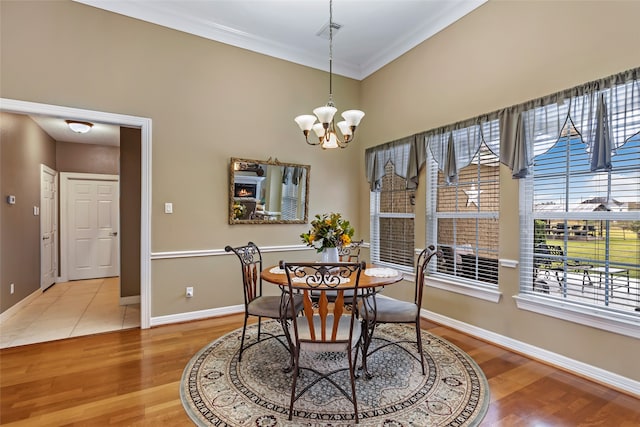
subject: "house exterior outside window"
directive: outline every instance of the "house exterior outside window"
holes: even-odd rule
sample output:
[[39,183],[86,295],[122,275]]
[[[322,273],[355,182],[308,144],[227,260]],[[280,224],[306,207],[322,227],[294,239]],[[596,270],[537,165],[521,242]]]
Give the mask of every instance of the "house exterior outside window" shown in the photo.
[[483,143],[470,163],[458,171],[457,178],[452,182],[447,183],[443,173],[431,156],[427,161],[428,184],[427,189],[427,240],[443,252],[443,257],[439,259],[435,271],[435,277],[442,277],[475,286],[497,288],[498,276],[499,163],[498,158]]
[[388,162],[385,166],[385,174],[381,180],[382,184],[380,191],[372,192],[370,197],[371,227],[371,260],[377,264],[390,265],[406,271],[411,271],[414,264],[415,245],[414,240],[415,208],[415,190],[406,188],[406,179],[397,176],[394,172],[395,168],[392,162]]
[[625,319],[640,311],[637,282],[640,278],[640,133],[633,136],[611,156],[611,170],[590,171],[589,152],[578,134],[566,132],[549,150],[537,157],[528,177],[523,180],[521,216],[525,232],[522,237],[521,294],[555,304],[598,313],[609,318]]

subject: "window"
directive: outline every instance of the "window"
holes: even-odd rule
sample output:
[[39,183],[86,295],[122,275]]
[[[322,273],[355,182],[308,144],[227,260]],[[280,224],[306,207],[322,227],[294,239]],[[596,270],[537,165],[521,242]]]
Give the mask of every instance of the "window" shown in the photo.
[[525,204],[522,220],[528,229],[522,240],[523,267],[521,271],[521,293],[543,297],[551,301],[567,302],[577,307],[590,308],[623,315],[637,312],[640,306],[637,285],[640,274],[640,134],[636,134],[616,149],[611,158],[611,170],[591,171],[589,150],[576,131],[563,135],[546,153],[537,156],[524,185]]
[[371,255],[373,263],[388,264],[410,271],[414,264],[415,251],[414,234],[415,202],[415,190],[407,188],[407,180],[395,174],[395,166],[390,160],[385,166],[380,191],[371,192],[370,196],[371,228]]
[[453,183],[448,183],[433,156],[429,156],[427,163],[428,184],[427,191],[427,241],[436,245],[443,253],[437,264],[437,275],[448,276],[478,284],[497,288],[498,278],[498,231],[499,193],[499,159],[483,142],[472,156],[470,163],[459,170]]
[[519,169],[527,177],[521,181],[520,204],[521,239],[520,244],[520,292],[516,299],[517,307],[635,337],[640,337],[640,293],[638,285],[640,277],[640,109],[640,69],[634,69],[545,98],[522,110],[519,123],[520,127],[520,159],[533,159],[532,164],[519,163]]

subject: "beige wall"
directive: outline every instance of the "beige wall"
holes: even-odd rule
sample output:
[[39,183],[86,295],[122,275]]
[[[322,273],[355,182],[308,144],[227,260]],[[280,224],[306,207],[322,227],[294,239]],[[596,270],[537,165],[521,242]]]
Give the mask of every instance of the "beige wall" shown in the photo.
[[57,171],[62,172],[109,174],[118,175],[120,171],[119,165],[120,147],[85,144],[58,141],[56,145],[56,155]]
[[[362,143],[372,146],[493,111],[638,66],[638,53],[640,2],[591,2],[490,1],[362,82],[362,108],[367,114],[367,123],[361,130]],[[629,356],[638,352],[638,340],[518,309],[513,298],[519,291],[518,269],[501,267],[499,287],[503,298],[496,304],[433,288],[426,290],[425,308],[451,318],[638,380],[640,376],[636,358]],[[513,179],[504,165],[501,171],[500,239],[499,258],[519,260],[518,181]],[[424,247],[425,231],[425,171],[421,174],[416,203],[416,247]],[[361,206],[368,203],[367,183],[361,180]],[[368,228],[367,211],[362,209],[359,224]],[[361,169],[364,164],[362,156],[359,160]]]
[[[303,225],[227,225],[228,158],[274,158],[287,162],[311,164],[310,215],[327,211],[340,211],[356,226],[356,237],[368,240],[369,200],[364,174],[364,148],[490,111],[637,66],[640,2],[519,2],[491,1],[362,82],[336,77],[334,83],[335,102],[340,110],[360,107],[367,113],[353,147],[340,151],[324,151],[306,146],[292,118],[326,102],[329,81],[325,73],[68,1],[4,2],[0,2],[0,93],[1,97],[147,117],[153,119],[152,174],[152,252],[221,249],[227,244],[255,243],[272,246],[300,244],[299,234],[308,228]],[[519,310],[511,297],[519,292],[517,270],[500,268],[500,288],[504,295],[498,305],[430,288],[425,297],[427,309],[638,380],[637,362],[632,357],[637,340]],[[242,304],[237,261],[230,256],[153,260],[152,265],[152,317]],[[500,257],[518,260],[517,184],[504,169],[501,173]],[[424,171],[416,199],[416,247],[424,246]],[[266,253],[267,264],[282,258],[313,257],[313,252]],[[174,202],[174,215],[162,214],[164,202]],[[196,297],[186,300],[183,287],[194,286]]]
[[[0,263],[0,313],[18,302],[40,288],[40,216],[33,215],[33,206],[40,206],[40,180],[41,163],[56,170],[55,155],[55,143],[29,116],[4,113],[0,113],[0,176],[0,232],[2,249]],[[10,206],[5,199],[9,195],[15,195],[16,203]],[[10,294],[10,283],[14,283],[14,293]],[[22,143],[28,139],[30,144]]]
[[[353,166],[361,155],[357,148],[338,151],[324,151],[306,145],[293,117],[328,102],[329,77],[323,72],[68,1],[0,2],[0,96],[8,98],[152,118],[152,181],[151,248],[153,253],[196,250],[222,251],[226,244],[239,245],[251,240],[263,246],[301,245],[300,235],[309,225],[228,225],[228,164],[231,157],[258,159],[276,158],[281,161],[311,165],[309,215],[331,210],[340,211],[355,223],[356,237],[360,238],[358,219],[360,209],[354,195],[364,171]],[[152,261],[151,316],[160,316],[242,304],[236,260],[226,254],[220,256]],[[340,111],[359,106],[360,82],[335,76],[333,83],[334,99]],[[184,297],[184,286],[194,286],[195,297],[187,301]],[[174,214],[163,213],[164,202],[173,202]],[[284,253],[278,253],[279,257],[295,256]]]

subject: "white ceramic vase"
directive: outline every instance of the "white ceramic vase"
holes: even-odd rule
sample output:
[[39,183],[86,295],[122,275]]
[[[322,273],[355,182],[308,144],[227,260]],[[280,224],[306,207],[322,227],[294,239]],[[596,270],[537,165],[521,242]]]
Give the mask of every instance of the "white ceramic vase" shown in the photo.
[[337,247],[333,247],[331,248],[324,248],[322,252],[321,262],[326,263],[334,263],[339,262],[338,248]]

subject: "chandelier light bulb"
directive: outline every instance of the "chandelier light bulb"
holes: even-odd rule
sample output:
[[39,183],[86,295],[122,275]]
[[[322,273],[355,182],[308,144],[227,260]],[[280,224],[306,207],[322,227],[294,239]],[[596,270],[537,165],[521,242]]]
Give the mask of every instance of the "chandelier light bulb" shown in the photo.
[[295,121],[303,131],[307,131],[311,130],[316,120],[316,117],[312,115],[302,115],[298,116],[294,119]]
[[321,141],[324,136],[325,136],[325,129],[322,123],[317,123],[313,125],[313,129],[316,134]]
[[354,127],[358,126],[361,120],[364,116],[366,114],[362,111],[358,110],[348,110],[344,112],[343,111],[342,115],[349,127]]
[[337,111],[335,107],[327,105],[327,106],[318,107],[312,111],[317,116],[319,123],[330,123],[333,119],[334,116]]
[[325,149],[333,148],[337,148],[339,147],[336,134],[333,132],[328,133],[328,137],[323,139],[322,148]]

